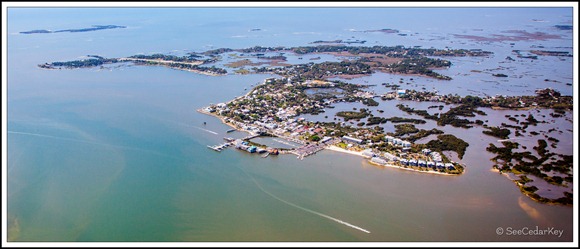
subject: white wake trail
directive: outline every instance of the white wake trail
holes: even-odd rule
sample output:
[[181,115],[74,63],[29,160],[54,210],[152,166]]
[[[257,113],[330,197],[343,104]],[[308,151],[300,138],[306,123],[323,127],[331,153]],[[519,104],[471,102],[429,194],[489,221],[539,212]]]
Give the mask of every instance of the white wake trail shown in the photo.
[[285,200],[280,198],[264,189],[255,179],[254,177],[250,175],[242,168],[238,167],[239,168],[248,176],[250,177],[255,184],[260,190],[273,198],[286,204],[302,210],[331,220],[366,233],[371,233],[371,232],[365,229],[349,223],[341,220],[322,213],[303,207]]
[[110,147],[140,151],[159,155],[173,158],[177,158],[172,156],[155,151],[140,148],[118,145],[103,143],[86,140],[82,140],[78,139],[63,137],[49,135],[36,133],[23,132],[15,131],[7,131],[8,134],[16,134],[21,135],[41,137],[53,139],[73,142],[89,144]]
[[205,131],[216,135],[219,133],[210,130],[195,126],[192,125],[192,127]]

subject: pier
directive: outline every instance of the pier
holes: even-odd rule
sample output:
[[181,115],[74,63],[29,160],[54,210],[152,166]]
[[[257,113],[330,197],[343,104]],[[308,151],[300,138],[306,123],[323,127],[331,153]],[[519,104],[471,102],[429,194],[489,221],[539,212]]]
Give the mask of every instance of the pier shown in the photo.
[[303,158],[314,154],[324,149],[327,145],[325,144],[308,144],[310,145],[305,145],[290,151],[290,153],[294,154],[298,156],[298,158],[302,160]]
[[216,151],[220,152],[224,149],[232,145],[232,143],[230,142],[229,142],[222,144],[213,146],[207,145],[207,147]]

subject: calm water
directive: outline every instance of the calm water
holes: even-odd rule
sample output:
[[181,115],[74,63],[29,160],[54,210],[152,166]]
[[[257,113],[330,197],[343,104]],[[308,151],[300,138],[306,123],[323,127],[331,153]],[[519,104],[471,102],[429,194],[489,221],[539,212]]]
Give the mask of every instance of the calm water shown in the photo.
[[[528,50],[539,45],[552,49],[572,50],[571,32],[551,29],[555,24],[571,24],[573,10],[560,8],[504,9],[361,9],[324,8],[312,9],[241,8],[225,9],[152,8],[36,9],[12,9],[8,9],[8,80],[7,119],[8,238],[12,241],[572,241],[572,208],[539,204],[522,195],[510,180],[491,171],[490,153],[481,153],[493,139],[482,135],[480,130],[443,129],[471,142],[462,163],[468,164],[467,172],[459,177],[430,175],[373,166],[357,157],[326,150],[300,161],[293,156],[261,157],[231,149],[216,153],[205,146],[221,143],[224,136],[243,137],[244,133],[226,133],[230,128],[214,118],[195,111],[211,103],[227,102],[271,75],[234,75],[212,77],[158,67],[126,67],[110,69],[41,70],[35,65],[47,62],[73,60],[91,54],[113,57],[155,52],[179,54],[222,47],[239,48],[255,46],[301,46],[313,41],[355,38],[368,41],[365,45],[399,45],[444,48],[482,48],[497,53],[491,58],[452,58],[453,68],[441,72],[456,78],[448,83],[417,77],[407,88],[425,88],[463,95],[530,94],[537,88],[549,85],[565,94],[572,94],[572,60],[546,57],[533,62],[517,60],[499,71],[515,76],[504,82],[487,74],[475,74],[468,71],[498,68],[512,49]],[[484,43],[454,38],[452,34],[486,35],[515,29],[562,35],[562,39],[518,42],[512,48],[508,42]],[[497,236],[496,228],[537,227],[564,230],[563,236]],[[70,29],[106,24],[124,25],[128,28],[89,32],[21,35],[17,32],[38,29]],[[375,84],[387,82],[410,81],[408,76],[378,74],[352,82]],[[391,34],[352,32],[393,27],[411,35],[403,37]],[[572,154],[571,131],[560,137],[560,150]],[[398,115],[394,102],[380,102],[386,114]],[[545,83],[545,77],[562,83]],[[322,119],[329,112],[312,118]],[[430,122],[421,128],[435,127]]]

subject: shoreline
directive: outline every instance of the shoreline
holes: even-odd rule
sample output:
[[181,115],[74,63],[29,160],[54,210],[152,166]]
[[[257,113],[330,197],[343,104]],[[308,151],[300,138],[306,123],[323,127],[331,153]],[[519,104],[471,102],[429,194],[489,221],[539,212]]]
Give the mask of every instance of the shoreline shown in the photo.
[[[429,170],[425,171],[418,170],[410,168],[405,168],[405,167],[388,164],[384,165],[372,162],[372,161],[367,159],[366,157],[362,155],[362,152],[358,152],[346,150],[339,147],[335,145],[330,145],[323,148],[333,151],[346,154],[358,156],[365,158],[367,162],[374,165],[393,168],[422,173],[426,173],[433,174],[449,176],[458,176],[462,174],[452,174],[433,171]],[[202,108],[196,110],[203,114],[213,116],[221,120],[225,124],[239,131],[244,132],[251,134],[250,132],[243,130],[228,122],[225,122],[225,119],[218,115],[204,111]],[[285,139],[285,138],[277,136],[278,138]]]
[[239,131],[248,132],[241,129],[230,123],[226,122],[225,123],[225,119],[218,115],[204,111],[201,107],[200,109],[197,109],[197,111],[203,114],[204,114],[208,115],[213,116],[221,120],[221,122]]
[[[373,162],[371,160],[367,160],[368,163],[379,166],[394,168],[410,171],[422,173],[427,173],[440,175],[453,176],[458,176],[462,174],[451,174],[433,171],[429,170],[427,171],[423,171],[409,168],[405,168],[401,166],[391,165],[393,164],[388,164],[384,165]],[[356,152],[343,149],[334,145],[329,146],[324,149],[327,149],[338,152],[364,157],[361,152]]]
[[[528,192],[523,189],[523,185],[519,182],[518,183],[518,179],[514,179],[510,174],[510,173],[502,172],[501,173],[499,169],[494,168],[490,169],[491,172],[498,173],[514,183],[519,189],[521,193],[529,198],[534,201],[538,203],[556,206],[572,206],[560,203],[555,202],[553,199],[546,199],[549,201],[542,200],[533,196]],[[514,176],[518,176],[517,175],[512,173]]]
[[[118,59],[121,62],[140,62],[144,61],[146,62],[157,63],[157,66],[158,65],[173,69],[185,71],[201,74],[211,76],[222,76],[222,74],[212,73],[214,72],[208,72],[200,70],[190,69],[185,69],[171,66],[172,62],[173,63],[183,64],[196,66],[203,65],[203,61],[189,62],[184,62],[170,61],[158,59],[145,59],[131,58],[123,57]],[[155,64],[153,64],[149,66],[155,66]],[[147,66],[147,64],[144,65]]]

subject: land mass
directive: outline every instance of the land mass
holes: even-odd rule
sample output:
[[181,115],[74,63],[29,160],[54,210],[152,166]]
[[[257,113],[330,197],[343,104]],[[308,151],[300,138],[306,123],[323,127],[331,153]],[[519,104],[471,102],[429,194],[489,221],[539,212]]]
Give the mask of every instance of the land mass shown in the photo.
[[[225,123],[237,129],[247,131],[256,136],[277,136],[303,145],[294,149],[280,149],[280,153],[291,153],[303,158],[330,147],[367,157],[372,164],[443,175],[458,175],[464,172],[465,165],[451,160],[442,152],[455,152],[461,161],[469,144],[457,137],[434,128],[430,130],[419,129],[413,125],[425,123],[427,119],[436,121],[438,126],[450,125],[468,129],[474,126],[483,126],[483,134],[507,140],[513,134],[508,128],[515,129],[515,136],[521,136],[528,125],[534,125],[539,122],[531,115],[518,126],[504,123],[496,127],[487,126],[483,120],[472,120],[467,118],[487,115],[481,108],[521,110],[536,108],[553,108],[552,117],[557,118],[572,110],[572,96],[563,96],[558,92],[549,88],[537,90],[535,96],[494,96],[478,97],[474,96],[442,95],[432,92],[400,89],[400,85],[383,83],[393,91],[379,95],[365,90],[365,85],[351,84],[328,78],[358,77],[372,74],[377,71],[415,75],[444,80],[452,78],[433,72],[432,68],[444,68],[452,66],[449,61],[432,57],[461,56],[487,56],[492,53],[480,50],[407,48],[402,46],[391,46],[356,47],[337,45],[321,45],[300,47],[254,47],[242,49],[222,48],[180,56],[159,54],[109,58],[90,54],[88,59],[40,64],[39,67],[48,69],[102,67],[107,64],[122,63],[132,63],[136,65],[162,66],[215,76],[228,74],[226,69],[210,65],[220,60],[224,53],[236,52],[248,54],[264,61],[256,62],[246,59],[229,63],[224,66],[238,68],[237,73],[265,73],[276,74],[281,78],[268,78],[245,95],[225,103],[220,103],[203,108],[198,111],[220,118]],[[402,104],[396,105],[400,110],[424,118],[420,119],[400,117],[377,117],[368,109],[338,112],[336,116],[344,122],[313,122],[297,117],[302,114],[321,114],[339,102],[359,102],[367,106],[378,106],[377,96],[383,100],[426,101],[456,105],[445,112],[431,114],[426,110],[418,110]],[[515,154],[516,164],[495,159],[500,170],[534,175],[550,183],[561,184],[571,179],[571,174],[557,178],[548,169],[558,168],[562,174],[572,167],[568,155],[558,155],[545,152],[545,146],[543,142],[538,147],[542,154],[538,158],[524,153],[521,157],[534,161],[538,165],[531,168],[527,161],[516,161],[520,154]],[[305,54],[325,54],[347,58],[342,61],[272,66],[286,60],[284,53]],[[563,204],[569,203],[566,199],[557,200],[545,198],[534,193],[532,186],[526,185],[521,191],[539,201]],[[243,142],[236,142],[236,147],[251,151],[260,146],[247,139]],[[534,55],[559,56],[564,54],[557,51],[533,51]],[[388,122],[395,123],[395,132],[386,133],[380,125]],[[504,149],[490,146],[487,150],[493,153],[514,154]],[[416,141],[435,134],[438,138],[422,144]],[[255,66],[263,64],[271,65],[267,67],[240,68],[246,66]],[[442,109],[444,105],[434,105],[429,107]],[[558,142],[551,137],[552,147]],[[552,159],[558,156],[562,159]]]
[[47,30],[41,29],[43,30],[39,30],[23,31],[19,33],[23,34],[29,34],[46,33],[50,33],[71,32],[87,32],[101,30],[107,29],[126,28],[126,26],[112,25],[94,25],[90,28],[72,29],[59,30],[53,31]]

